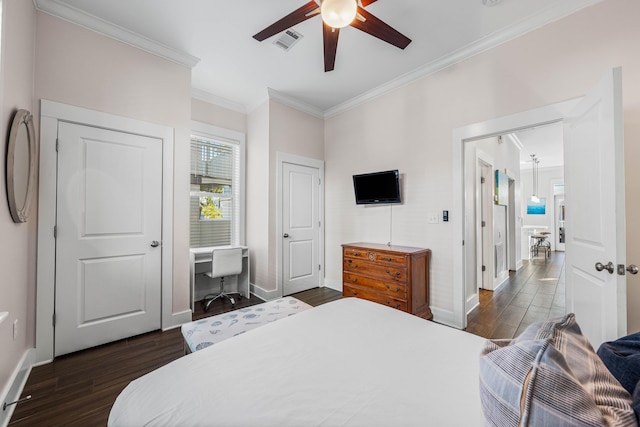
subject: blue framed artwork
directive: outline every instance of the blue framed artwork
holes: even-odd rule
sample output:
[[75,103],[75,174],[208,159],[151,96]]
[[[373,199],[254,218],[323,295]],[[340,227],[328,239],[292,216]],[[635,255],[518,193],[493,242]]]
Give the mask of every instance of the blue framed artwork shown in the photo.
[[538,202],[536,202],[530,199],[528,199],[527,204],[527,214],[534,215],[544,215],[546,212],[546,198],[542,197],[540,197]]
[[495,184],[494,203],[497,205],[508,205],[508,176],[500,170],[495,170]]

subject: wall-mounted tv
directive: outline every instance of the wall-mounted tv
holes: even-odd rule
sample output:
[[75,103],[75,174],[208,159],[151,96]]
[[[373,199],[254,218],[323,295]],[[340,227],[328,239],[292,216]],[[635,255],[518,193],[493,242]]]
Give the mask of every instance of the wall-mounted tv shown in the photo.
[[356,204],[378,204],[401,203],[401,199],[398,170],[391,170],[387,171],[353,175],[353,183],[354,185]]

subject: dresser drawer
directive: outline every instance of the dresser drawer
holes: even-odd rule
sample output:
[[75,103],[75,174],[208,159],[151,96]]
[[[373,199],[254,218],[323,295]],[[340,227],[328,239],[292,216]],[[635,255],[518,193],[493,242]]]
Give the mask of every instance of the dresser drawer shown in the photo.
[[385,281],[355,274],[354,273],[344,272],[343,275],[343,283],[366,288],[388,295],[395,298],[406,299],[407,293],[406,284],[394,281]]
[[348,297],[356,297],[379,303],[394,308],[404,311],[407,311],[408,306],[406,300],[402,300],[390,297],[386,295],[372,291],[350,286],[344,283],[343,288],[343,296]]
[[343,264],[343,272],[349,272],[356,273],[380,279],[384,281],[391,281],[405,283],[407,279],[406,269],[378,264],[371,263],[364,260],[345,258]]
[[373,250],[365,250],[357,248],[351,248],[344,248],[344,252],[343,254],[345,258],[361,259],[381,264],[402,267],[406,267],[407,260],[405,255],[389,253]]

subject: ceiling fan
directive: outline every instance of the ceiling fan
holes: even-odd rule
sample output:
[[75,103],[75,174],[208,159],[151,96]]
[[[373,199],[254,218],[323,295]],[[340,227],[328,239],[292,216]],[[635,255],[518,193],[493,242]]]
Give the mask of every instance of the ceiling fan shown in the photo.
[[323,29],[324,57],[325,73],[334,69],[339,33],[341,28],[349,25],[395,46],[402,49],[410,44],[411,40],[364,9],[367,6],[375,2],[377,0],[312,0],[264,29],[253,36],[256,40],[261,41],[288,29],[317,15],[322,15]]

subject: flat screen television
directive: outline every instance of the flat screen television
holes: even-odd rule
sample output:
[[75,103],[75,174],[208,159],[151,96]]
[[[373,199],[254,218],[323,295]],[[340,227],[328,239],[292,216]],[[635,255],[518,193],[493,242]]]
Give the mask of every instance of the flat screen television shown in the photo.
[[386,171],[353,175],[353,181],[355,194],[356,204],[380,204],[401,203],[401,200],[398,169]]

